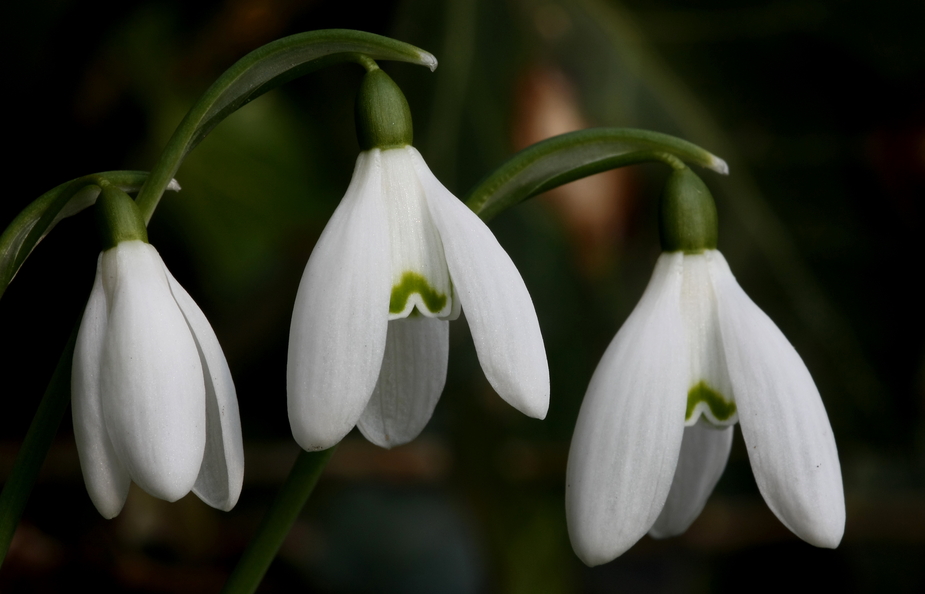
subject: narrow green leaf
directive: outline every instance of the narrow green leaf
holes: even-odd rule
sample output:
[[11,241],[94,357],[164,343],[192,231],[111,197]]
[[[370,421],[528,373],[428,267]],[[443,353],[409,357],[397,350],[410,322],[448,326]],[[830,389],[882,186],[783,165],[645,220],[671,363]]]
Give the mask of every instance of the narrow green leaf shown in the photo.
[[137,200],[147,222],[150,218],[164,191],[185,157],[219,122],[236,110],[270,90],[298,77],[328,65],[346,61],[362,62],[363,56],[377,60],[397,60],[422,65],[434,70],[438,64],[436,58],[429,53],[403,42],[370,33],[341,29],[330,29],[297,34],[267,44],[245,56],[225,72],[203,95],[185,116],[172,136]]
[[[149,176],[146,172],[132,171],[112,171],[85,176],[60,185],[42,195],[26,207],[10,224],[0,236],[0,297],[35,247],[61,219],[71,216],[94,204],[100,192],[99,184],[104,180],[127,192],[138,191]],[[173,181],[170,189],[179,190],[179,186]]]
[[537,143],[519,152],[497,169],[470,192],[466,200],[467,205],[483,219],[487,221],[504,210],[526,199],[569,182],[613,168],[650,161],[664,161],[676,167],[678,160],[702,166],[726,175],[729,171],[726,162],[694,144],[669,135],[645,130],[622,128],[594,128],[563,134]]

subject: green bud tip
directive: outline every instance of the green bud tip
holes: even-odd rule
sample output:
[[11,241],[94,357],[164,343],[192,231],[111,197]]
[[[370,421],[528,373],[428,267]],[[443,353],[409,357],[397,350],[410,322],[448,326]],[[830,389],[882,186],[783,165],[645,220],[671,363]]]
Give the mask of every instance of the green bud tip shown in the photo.
[[101,192],[96,204],[96,214],[104,251],[113,248],[119,243],[125,241],[138,240],[148,243],[148,237],[143,217],[135,202],[123,191],[117,187],[105,182],[101,186]]
[[363,80],[355,103],[355,116],[357,136],[361,150],[398,148],[411,145],[413,137],[412,121],[409,106],[402,92],[390,77],[379,68],[368,71]]
[[700,253],[708,249],[717,249],[717,216],[715,204],[711,193],[702,180],[687,167],[683,167],[672,172],[667,181],[661,197],[659,208],[659,228],[662,250],[666,252],[684,251],[691,254]]

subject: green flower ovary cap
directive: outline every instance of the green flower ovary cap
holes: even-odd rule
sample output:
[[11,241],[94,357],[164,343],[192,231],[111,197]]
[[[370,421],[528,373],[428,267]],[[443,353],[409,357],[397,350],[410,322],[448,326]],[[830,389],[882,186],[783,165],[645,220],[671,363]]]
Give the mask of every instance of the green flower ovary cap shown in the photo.
[[113,248],[119,243],[126,241],[138,240],[148,243],[148,238],[146,228],[142,215],[134,200],[118,187],[106,183],[101,186],[101,192],[96,204],[96,215],[103,246],[103,251]]
[[361,150],[398,148],[412,144],[413,136],[412,120],[408,104],[402,92],[392,79],[380,69],[376,68],[365,75],[358,93],[355,106],[355,117],[357,137]]
[[700,253],[708,249],[715,249],[717,245],[717,215],[714,200],[709,190],[699,177],[688,168],[674,170],[667,181],[661,197],[659,208],[659,228],[662,251],[669,252],[683,251],[690,254]]

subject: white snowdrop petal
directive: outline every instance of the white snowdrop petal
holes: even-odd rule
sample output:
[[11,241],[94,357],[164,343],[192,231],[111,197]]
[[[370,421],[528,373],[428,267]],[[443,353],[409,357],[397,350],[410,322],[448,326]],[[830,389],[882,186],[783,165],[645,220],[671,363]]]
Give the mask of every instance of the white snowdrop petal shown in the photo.
[[243,443],[237,397],[230,370],[219,342],[209,322],[199,307],[165,267],[165,272],[172,293],[190,328],[197,347],[202,367],[205,392],[205,450],[198,476],[192,490],[202,500],[213,507],[227,511],[233,508],[239,497],[243,482],[244,466]]
[[682,534],[699,516],[715,486],[722,474],[729,456],[733,435],[733,427],[715,428],[702,420],[694,425],[685,427],[677,467],[665,505],[648,534],[656,538],[664,538]]
[[385,347],[390,290],[390,271],[387,221],[382,192],[380,151],[376,149],[360,153],[351,183],[344,197],[322,233],[307,264],[296,298],[291,325],[287,373],[289,419],[294,438],[303,449],[310,451],[325,449],[335,445],[355,426],[375,387]]
[[592,378],[579,415],[570,449],[567,472],[566,507],[569,535],[576,554],[588,565],[598,565],[619,556],[641,538],[656,521],[669,493],[681,446],[688,376],[680,310],[680,294],[682,278],[682,253],[661,255],[643,297],[607,349]]
[[711,269],[719,310],[719,320],[742,432],[758,487],[770,508],[787,527],[801,538],[816,546],[833,548],[841,542],[845,521],[844,499],[840,466],[833,434],[819,393],[805,365],[795,350],[772,321],[751,300],[740,288],[720,252],[712,252],[713,263]]
[[102,349],[100,390],[105,424],[115,452],[133,480],[144,490],[157,497],[172,502],[190,492],[199,472],[205,445],[205,390],[198,351],[187,324],[169,288],[162,260],[153,247],[139,241],[127,241],[102,254],[102,280],[109,304],[109,324]]
[[483,221],[444,187],[433,175],[417,151],[410,146],[406,150],[413,156],[416,170],[424,188],[431,214],[440,234],[452,282],[469,325],[479,360],[488,381],[501,397],[523,413],[539,419],[545,418],[549,402],[549,374],[543,341],[533,304],[522,278],[510,258]]
[[358,423],[359,429],[368,440],[377,445],[388,448],[408,443],[419,435],[430,419],[445,385],[449,350],[449,322],[425,317],[414,317],[389,322],[385,352],[377,384],[372,396]]
[[71,383],[73,428],[82,472],[89,495],[96,508],[106,518],[113,518],[121,511],[127,496],[130,484],[130,478],[114,451],[105,427],[100,391],[100,367],[103,344],[107,329],[107,304],[102,282],[102,263],[98,261],[96,277],[80,326],[74,352]]

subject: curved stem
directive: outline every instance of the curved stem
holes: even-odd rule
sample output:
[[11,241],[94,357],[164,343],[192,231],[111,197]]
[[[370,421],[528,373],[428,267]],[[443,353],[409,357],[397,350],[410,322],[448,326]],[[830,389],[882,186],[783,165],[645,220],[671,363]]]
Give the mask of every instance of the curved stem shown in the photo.
[[298,77],[333,64],[348,61],[360,62],[365,68],[369,66],[361,61],[360,55],[373,59],[396,60],[426,66],[433,70],[437,64],[436,58],[427,52],[396,40],[365,32],[340,29],[330,29],[301,33],[277,40],[256,49],[239,60],[227,70],[210,86],[185,115],[169,140],[136,199],[145,221],[149,221],[171,179],[188,153],[222,120],[239,108],[268,91]]
[[505,210],[525,200],[570,182],[609,170],[631,165],[656,162],[662,162],[676,171],[687,168],[683,161],[675,155],[663,151],[651,150],[640,150],[593,160],[538,181],[534,186],[525,186],[509,193],[507,199],[498,200],[487,194],[473,193],[465,203],[483,220],[487,222]]
[[0,567],[4,560],[36,478],[53,441],[70,400],[70,385],[71,367],[79,324],[78,322],[73,331],[56,367],[18,454],[11,473],[0,494]]
[[257,534],[252,540],[222,590],[223,594],[250,594],[255,591],[313,490],[324,468],[334,452],[337,446],[317,452],[301,451],[285,483],[271,506],[260,527]]

